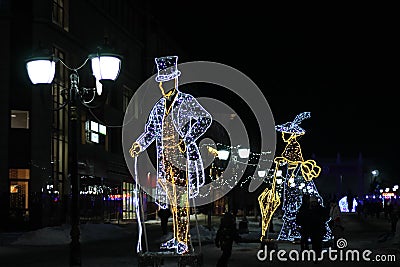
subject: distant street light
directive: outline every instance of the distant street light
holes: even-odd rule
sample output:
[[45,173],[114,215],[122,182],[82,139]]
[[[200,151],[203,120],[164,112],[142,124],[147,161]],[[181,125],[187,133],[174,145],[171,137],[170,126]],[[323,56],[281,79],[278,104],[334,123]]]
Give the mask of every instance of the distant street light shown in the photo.
[[250,149],[243,148],[239,148],[238,150],[238,154],[240,158],[245,159],[243,158],[248,158],[250,154]]
[[[101,88],[79,88],[79,79],[78,72],[90,59],[93,73],[96,78],[97,87],[101,86],[100,80],[115,80],[119,75],[122,57],[104,50],[104,48],[98,47],[98,51],[94,54],[90,54],[80,67],[74,68],[69,67],[60,59],[53,55],[45,56],[33,57],[26,60],[26,66],[29,77],[33,84],[51,84],[55,75],[55,66],[57,62],[61,62],[65,67],[71,71],[70,77],[70,83],[69,96],[60,108],[64,108],[69,105],[68,113],[69,121],[68,145],[69,167],[69,175],[71,178],[71,229],[70,234],[71,238],[70,249],[70,266],[81,266],[81,252],[79,239],[80,235],[79,225],[80,217],[79,203],[80,183],[78,175],[77,138],[79,132],[77,126],[78,119],[77,106],[77,100],[78,96],[81,103],[86,106],[92,102],[97,94],[101,94]],[[88,101],[83,100],[83,96],[90,96]]]
[[266,171],[264,170],[259,170],[258,172],[258,176],[261,178],[265,177],[266,173]]
[[230,152],[226,150],[218,150],[218,158],[221,160],[227,160],[229,157]]
[[374,170],[372,171],[371,172],[372,176],[370,178],[370,184],[371,190],[376,190],[374,189],[373,188],[373,182],[376,181],[376,180],[379,175],[379,171],[378,170]]
[[373,177],[377,177],[379,175],[379,171],[378,170],[375,170],[371,171],[371,173]]

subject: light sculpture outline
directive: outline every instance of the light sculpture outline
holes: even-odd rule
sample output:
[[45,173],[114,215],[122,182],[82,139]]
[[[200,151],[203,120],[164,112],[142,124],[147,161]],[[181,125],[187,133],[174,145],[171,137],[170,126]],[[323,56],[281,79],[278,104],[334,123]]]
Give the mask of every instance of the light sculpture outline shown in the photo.
[[[202,159],[196,141],[201,135],[205,133],[212,123],[212,117],[198,102],[193,96],[178,90],[178,78],[181,74],[177,67],[178,56],[168,56],[155,59],[158,72],[156,77],[162,96],[155,104],[151,110],[143,132],[133,143],[130,149],[131,156],[135,157],[145,150],[152,142],[156,141],[157,167],[156,202],[163,210],[170,204],[173,217],[174,238],[160,245],[161,249],[175,249],[177,254],[184,254],[189,252],[189,199],[195,198],[199,193],[199,188],[205,184],[205,177]],[[174,88],[168,92],[164,91],[163,82],[174,80]]]
[[[320,175],[321,169],[313,159],[304,160],[301,148],[297,138],[305,134],[305,130],[298,125],[304,120],[311,117],[310,112],[304,112],[297,115],[293,121],[275,127],[277,131],[282,132],[282,138],[286,145],[282,154],[274,159],[275,167],[273,179],[273,183],[275,184],[277,177],[278,170],[280,170],[280,178],[284,179],[283,184],[282,192],[281,196],[283,197],[282,210],[284,211],[283,220],[283,224],[278,236],[278,240],[287,240],[292,241],[301,237],[295,221],[297,213],[302,201],[301,196],[303,193],[315,196],[322,206],[324,206],[322,197],[319,194],[313,181],[316,178]],[[261,239],[263,238],[272,217],[270,214],[262,214],[263,222]],[[277,199],[271,198],[272,204],[267,201],[259,202],[261,211],[265,211],[268,206],[274,205]],[[323,240],[328,240],[332,238],[332,232],[326,222],[326,233]],[[267,193],[271,189],[266,188],[261,194],[260,197]]]
[[279,194],[276,190],[276,176],[277,178],[276,171],[275,169],[274,173],[271,188],[267,188],[259,195],[258,200],[260,207],[262,218],[261,217],[262,223],[262,231],[261,235],[260,240],[263,241],[265,237],[265,234],[268,228],[273,215],[276,210],[279,206],[281,202],[280,199]]

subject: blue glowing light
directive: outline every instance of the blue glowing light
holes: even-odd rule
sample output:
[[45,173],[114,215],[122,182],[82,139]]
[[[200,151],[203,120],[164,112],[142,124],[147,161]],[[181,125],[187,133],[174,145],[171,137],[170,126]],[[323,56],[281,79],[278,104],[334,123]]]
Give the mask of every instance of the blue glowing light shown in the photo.
[[304,112],[299,114],[298,114],[292,122],[288,122],[284,124],[280,125],[277,125],[275,128],[277,131],[282,132],[294,134],[299,135],[305,134],[305,130],[298,125],[305,119],[310,118],[310,112]]
[[[341,212],[349,212],[348,205],[347,196],[342,197],[339,201],[339,205]],[[356,199],[353,199],[353,204],[351,212],[355,212],[356,210],[356,206],[357,208],[358,203]],[[368,196],[367,197],[368,199]]]

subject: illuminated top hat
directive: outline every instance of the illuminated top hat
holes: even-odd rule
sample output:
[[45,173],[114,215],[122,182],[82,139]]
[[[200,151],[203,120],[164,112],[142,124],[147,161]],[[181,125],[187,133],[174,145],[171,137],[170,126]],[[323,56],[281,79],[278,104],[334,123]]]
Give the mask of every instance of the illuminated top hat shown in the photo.
[[285,124],[275,126],[275,129],[280,132],[282,132],[299,135],[305,134],[305,130],[298,125],[299,124],[305,119],[310,118],[310,112],[303,112],[296,116],[294,120],[291,122],[283,123]]
[[176,56],[167,56],[165,57],[155,58],[155,61],[157,68],[158,73],[155,79],[158,82],[168,81],[173,79],[176,77],[180,76],[181,72],[177,69],[177,65],[178,57]]

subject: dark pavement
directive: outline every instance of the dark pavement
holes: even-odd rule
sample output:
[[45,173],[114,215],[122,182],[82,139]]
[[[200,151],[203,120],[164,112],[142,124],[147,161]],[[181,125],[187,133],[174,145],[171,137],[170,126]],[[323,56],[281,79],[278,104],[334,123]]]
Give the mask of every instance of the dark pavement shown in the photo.
[[[348,241],[348,249],[370,249],[374,254],[389,255],[395,255],[396,261],[391,263],[377,262],[367,262],[363,261],[357,262],[333,261],[326,259],[321,264],[325,266],[347,266],[351,265],[362,266],[399,266],[400,260],[400,244],[393,244],[393,240],[389,234],[391,224],[383,218],[366,218],[359,217],[355,214],[347,214],[343,217],[345,229],[344,238]],[[8,267],[19,266],[69,266],[68,261],[69,245],[32,246],[22,245],[13,245],[12,241],[19,237],[20,233],[0,233],[0,266]],[[127,234],[118,240],[112,239],[98,240],[94,242],[81,242],[82,260],[82,266],[137,266],[136,242],[137,238],[135,223],[130,224],[122,225]],[[260,247],[260,243],[240,243],[234,245],[232,255],[229,266],[303,266],[314,265],[313,262],[306,261],[300,262],[290,261],[282,262],[274,257],[273,262],[257,260],[257,253]],[[202,242],[201,250],[197,244],[195,250],[203,253],[204,267],[214,266],[221,252],[212,242]],[[150,251],[157,251],[161,234],[161,229],[158,222],[153,222],[146,225],[148,241]],[[288,251],[292,249],[299,250],[299,245],[288,242],[278,242],[278,248]],[[249,230],[256,235],[259,231],[258,223],[249,221]],[[178,266],[174,260],[164,262],[164,266]],[[217,227],[219,218],[214,216],[213,225]],[[205,220],[199,220],[199,224],[205,224]],[[143,248],[147,247],[143,242]],[[277,234],[271,234],[272,237]]]

